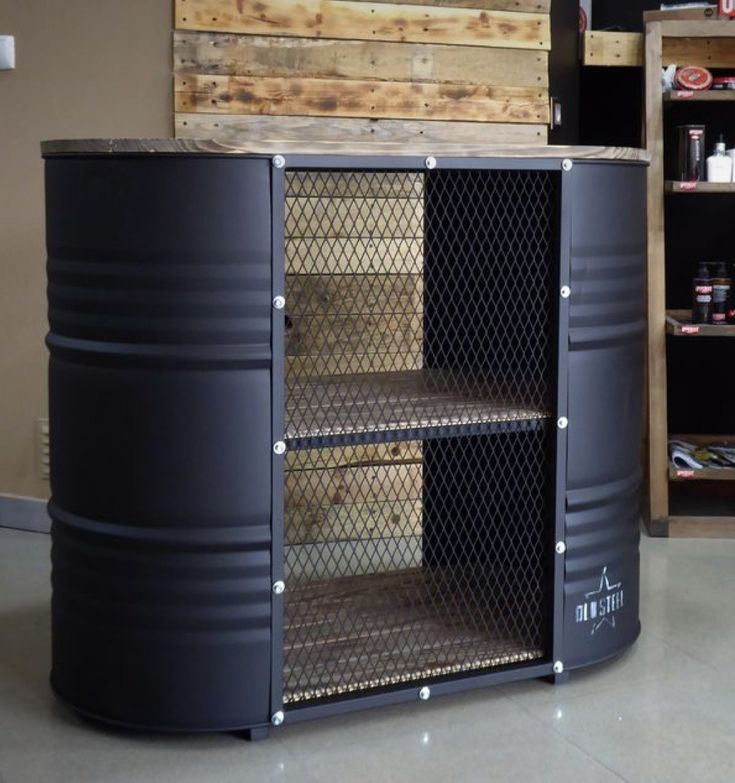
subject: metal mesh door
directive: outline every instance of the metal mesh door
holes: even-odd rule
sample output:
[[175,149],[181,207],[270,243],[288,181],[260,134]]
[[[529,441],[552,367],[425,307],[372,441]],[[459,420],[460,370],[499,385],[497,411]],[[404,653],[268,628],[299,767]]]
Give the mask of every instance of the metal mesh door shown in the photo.
[[551,418],[555,383],[553,282],[556,274],[555,233],[558,175],[543,171],[303,171],[286,174],[286,424],[285,521],[287,589],[284,607],[284,702],[298,703],[540,659],[548,656],[550,600],[548,584],[553,467]]

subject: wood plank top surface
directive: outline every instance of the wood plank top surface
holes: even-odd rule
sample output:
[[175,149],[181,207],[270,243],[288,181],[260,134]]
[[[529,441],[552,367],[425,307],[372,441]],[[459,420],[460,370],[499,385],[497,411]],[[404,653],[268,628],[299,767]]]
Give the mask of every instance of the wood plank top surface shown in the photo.
[[372,142],[267,141],[245,144],[228,144],[211,140],[181,139],[166,138],[162,139],[81,139],[44,141],[41,145],[42,154],[49,157],[61,155],[167,155],[183,154],[261,156],[282,155],[385,156],[427,156],[461,158],[466,157],[540,159],[602,160],[647,163],[650,159],[646,150],[633,148],[594,146],[514,145],[433,142],[421,139],[409,139],[404,142]]

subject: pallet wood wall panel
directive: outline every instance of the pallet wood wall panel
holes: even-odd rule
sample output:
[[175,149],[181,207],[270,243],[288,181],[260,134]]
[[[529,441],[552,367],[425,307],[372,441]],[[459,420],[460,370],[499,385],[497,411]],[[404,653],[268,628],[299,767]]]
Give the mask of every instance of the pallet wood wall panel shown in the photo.
[[368,79],[401,82],[421,82],[471,84],[502,87],[548,87],[548,53],[544,51],[516,50],[423,44],[289,38],[278,36],[237,35],[202,32],[175,32],[174,37],[174,61],[177,74],[195,74],[263,77]]
[[211,113],[296,115],[450,120],[454,118],[482,122],[518,122],[543,123],[549,120],[549,105],[545,91],[534,88],[509,87],[505,88],[474,85],[450,85],[351,80],[305,79],[270,77],[251,79],[243,77],[188,75],[176,77],[176,110],[186,112],[205,111]]
[[480,46],[550,49],[550,22],[547,14],[494,11],[432,5],[401,5],[392,3],[358,2],[354,0],[176,0],[176,27],[181,30],[205,30],[221,32],[336,39],[437,43]]

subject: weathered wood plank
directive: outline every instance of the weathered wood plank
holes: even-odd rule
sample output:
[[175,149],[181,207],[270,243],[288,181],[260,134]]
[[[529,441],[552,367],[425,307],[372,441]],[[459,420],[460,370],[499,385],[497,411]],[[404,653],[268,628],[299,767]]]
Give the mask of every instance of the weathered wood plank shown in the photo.
[[367,238],[355,239],[331,239],[328,254],[323,251],[315,255],[313,242],[307,240],[291,239],[286,240],[286,272],[293,274],[421,274],[423,267],[423,239],[371,239]]
[[480,122],[543,123],[549,120],[548,90],[532,88],[506,88],[469,85],[415,84],[359,80],[303,79],[234,77],[187,74],[176,78],[176,111],[236,114],[270,114],[452,120],[456,119]]
[[345,465],[337,468],[293,471],[285,473],[285,489],[289,508],[296,509],[328,508],[335,505],[374,503],[421,499],[422,475],[422,464],[418,462],[398,462],[391,464],[379,464],[368,466]]
[[423,206],[424,172],[389,172],[331,171],[327,172],[315,171],[286,171],[286,196],[292,198],[330,198],[410,199]]
[[426,44],[350,40],[330,40],[176,31],[174,35],[174,68],[177,73],[262,77],[371,79],[391,81],[477,84],[506,87],[548,87],[548,52]]
[[[663,39],[663,53],[662,57],[664,64],[674,63],[681,66],[689,65],[693,63],[710,68],[735,68],[735,45],[733,41],[733,37],[723,38],[668,37]],[[732,35],[735,36],[735,28]]]
[[287,496],[284,523],[286,544],[291,545],[343,541],[367,540],[382,538],[401,538],[421,535],[423,514],[422,500],[406,500],[384,503],[348,504],[337,504],[303,509],[290,507]]
[[375,40],[426,43],[436,43],[546,50],[550,49],[550,22],[549,15],[443,7],[431,5],[402,5],[390,3],[358,2],[351,0],[176,0],[176,28],[181,29],[317,38]]
[[478,123],[470,122],[393,120],[389,119],[336,118],[254,115],[213,115],[198,113],[176,113],[175,118],[175,134],[178,139],[213,139],[223,144],[272,143],[280,141],[301,144],[307,149],[314,140],[321,144],[340,143],[357,144],[404,143],[420,139],[427,144],[444,144],[448,142],[459,145],[465,142],[480,144],[533,144],[545,143],[548,136],[548,125],[539,124]]
[[322,355],[343,356],[358,353],[383,353],[383,363],[391,361],[384,356],[389,349],[394,354],[412,353],[417,355],[422,349],[423,334],[421,314],[416,312],[392,313],[377,313],[328,314],[321,316],[306,316],[292,319],[292,324],[286,335],[286,354],[293,356],[317,356],[317,364]]
[[[502,10],[535,13],[550,13],[551,0],[436,0],[435,5],[439,6],[471,8],[485,10]],[[429,5],[432,0],[401,0],[401,5]],[[384,0],[372,0],[376,2],[384,2]],[[371,0],[358,0],[367,2]]]
[[379,311],[397,313],[404,312],[416,312],[422,308],[423,275],[326,275],[288,275],[286,279],[287,311],[291,318],[375,312]]
[[398,372],[420,370],[423,366],[423,355],[419,352],[414,353],[401,353],[393,354],[389,357],[373,353],[324,356],[317,359],[311,356],[285,356],[286,377],[297,379],[305,379],[314,375],[316,365],[320,373],[327,375],[339,375],[372,373],[384,371],[388,364],[391,370]]
[[284,458],[284,468],[285,472],[313,469],[327,469],[348,466],[356,467],[399,462],[421,462],[424,447],[421,441],[400,441],[390,443],[336,447],[325,449],[288,451]]
[[423,235],[423,203],[416,199],[392,199],[388,205],[385,198],[323,198],[302,197],[286,199],[286,218],[285,230],[286,236],[294,238],[342,238],[368,236],[386,238],[411,238]]
[[589,31],[584,34],[584,50],[583,63],[587,66],[639,67],[643,65],[644,55],[644,37],[642,33],[632,33],[600,31]]

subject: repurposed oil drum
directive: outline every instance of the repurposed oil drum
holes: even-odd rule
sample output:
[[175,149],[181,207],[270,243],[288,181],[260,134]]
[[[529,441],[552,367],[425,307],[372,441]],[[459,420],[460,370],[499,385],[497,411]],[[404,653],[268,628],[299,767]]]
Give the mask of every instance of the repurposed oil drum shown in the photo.
[[568,354],[569,423],[566,487],[564,610],[564,667],[574,668],[604,660],[628,648],[639,635],[639,567],[642,395],[644,373],[646,213],[645,167],[631,165],[599,165],[577,164],[569,183],[572,208],[570,260],[571,272]]
[[60,697],[84,714],[135,727],[192,730],[228,729],[265,723],[269,713],[271,608],[271,425],[271,264],[269,164],[262,160],[180,157],[87,157],[51,158],[46,161],[50,384],[53,598],[53,688]]
[[[283,604],[278,583],[284,573],[283,464],[279,423],[284,404],[282,311],[284,195],[282,161],[204,142],[53,142],[45,146],[47,209],[52,552],[53,689],[63,701],[85,715],[119,725],[162,730],[201,731],[248,729],[257,733],[283,719]],[[505,171],[543,169],[553,177],[550,221],[558,221],[548,241],[550,313],[558,320],[558,339],[549,382],[557,408],[542,414],[550,437],[543,486],[556,487],[556,496],[540,500],[548,519],[542,577],[556,588],[539,602],[553,638],[531,663],[498,664],[496,669],[432,680],[432,695],[495,682],[552,675],[606,659],[628,648],[638,635],[640,445],[644,351],[645,169],[636,155],[617,150],[599,160],[583,150],[519,149]],[[409,681],[293,710],[294,719],[429,696]],[[308,169],[425,171],[423,157],[301,157],[298,164]],[[456,525],[441,529],[461,538],[475,524],[467,491],[453,506]],[[457,156],[446,166],[470,172],[504,166],[502,157],[484,161]],[[522,494],[523,477],[514,476],[516,494]]]

